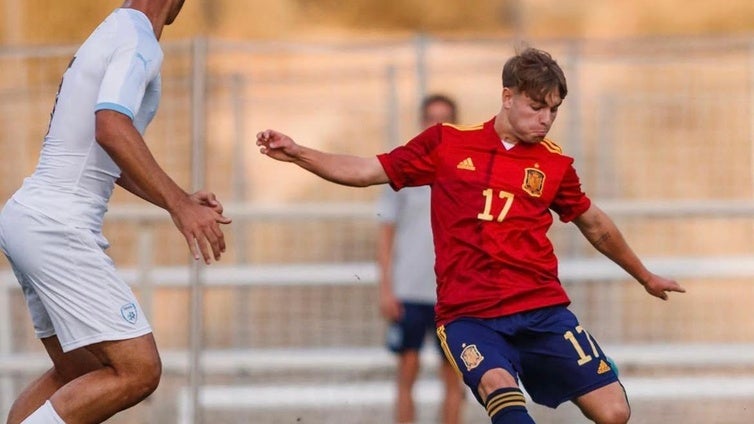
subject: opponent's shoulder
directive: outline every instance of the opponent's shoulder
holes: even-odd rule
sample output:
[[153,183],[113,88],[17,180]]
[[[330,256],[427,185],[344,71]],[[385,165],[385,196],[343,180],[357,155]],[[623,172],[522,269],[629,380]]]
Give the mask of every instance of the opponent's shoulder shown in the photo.
[[132,9],[120,8],[110,14],[93,32],[81,48],[81,50],[94,50],[100,53],[111,55],[115,52],[133,50],[139,51],[143,55],[151,56],[159,55],[161,49],[152,29],[151,22],[140,12]]

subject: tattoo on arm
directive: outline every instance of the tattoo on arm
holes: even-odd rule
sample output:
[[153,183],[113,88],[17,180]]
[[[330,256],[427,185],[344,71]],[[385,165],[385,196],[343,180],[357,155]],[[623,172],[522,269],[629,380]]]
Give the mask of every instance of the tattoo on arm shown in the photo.
[[594,241],[593,243],[595,247],[599,247],[600,246],[611,239],[612,238],[610,233],[609,232],[605,232]]

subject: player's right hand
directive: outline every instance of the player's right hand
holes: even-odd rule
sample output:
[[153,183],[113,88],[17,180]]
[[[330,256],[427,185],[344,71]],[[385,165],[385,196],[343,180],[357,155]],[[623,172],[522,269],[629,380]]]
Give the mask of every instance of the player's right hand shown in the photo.
[[298,157],[299,146],[288,136],[274,130],[268,129],[257,134],[256,139],[256,145],[260,147],[259,152],[274,159],[282,161],[291,162],[295,161]]
[[216,261],[220,259],[222,253],[226,250],[226,246],[223,233],[218,225],[231,223],[231,219],[224,216],[217,209],[217,205],[199,203],[190,196],[186,196],[185,200],[170,211],[174,224],[183,235],[195,260],[202,258],[206,264],[210,264],[213,257]]

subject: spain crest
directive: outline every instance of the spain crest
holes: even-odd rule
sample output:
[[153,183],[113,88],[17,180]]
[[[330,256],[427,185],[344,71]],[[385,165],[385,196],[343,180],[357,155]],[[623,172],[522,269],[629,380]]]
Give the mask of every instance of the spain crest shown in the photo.
[[530,194],[531,196],[536,197],[540,197],[542,194],[546,175],[540,170],[536,168],[525,168],[525,174],[524,181],[522,185],[523,190]]
[[471,345],[465,346],[463,350],[460,355],[462,360],[468,371],[470,371],[478,366],[482,362],[484,358],[481,354],[476,346],[477,345]]

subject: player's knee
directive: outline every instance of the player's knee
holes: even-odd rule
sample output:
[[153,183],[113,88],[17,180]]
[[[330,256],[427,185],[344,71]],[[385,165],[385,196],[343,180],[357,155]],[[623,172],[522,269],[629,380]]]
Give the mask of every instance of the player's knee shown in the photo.
[[517,383],[514,377],[509,372],[502,368],[495,368],[489,370],[484,373],[477,388],[480,402],[485,403],[489,394],[503,387],[517,387]]
[[159,385],[162,373],[162,366],[158,357],[156,359],[146,364],[140,376],[139,383],[140,381],[140,393],[142,398],[145,398],[155,391]]
[[624,424],[628,422],[631,414],[630,412],[630,408],[626,402],[614,402],[616,403],[606,404],[593,419],[594,422],[598,424]]
[[153,357],[146,358],[142,358],[138,363],[130,364],[127,370],[121,370],[121,374],[124,379],[123,389],[127,391],[127,395],[131,402],[139,402],[147,397],[156,390],[160,382],[162,371],[161,363],[158,356],[154,355]]

